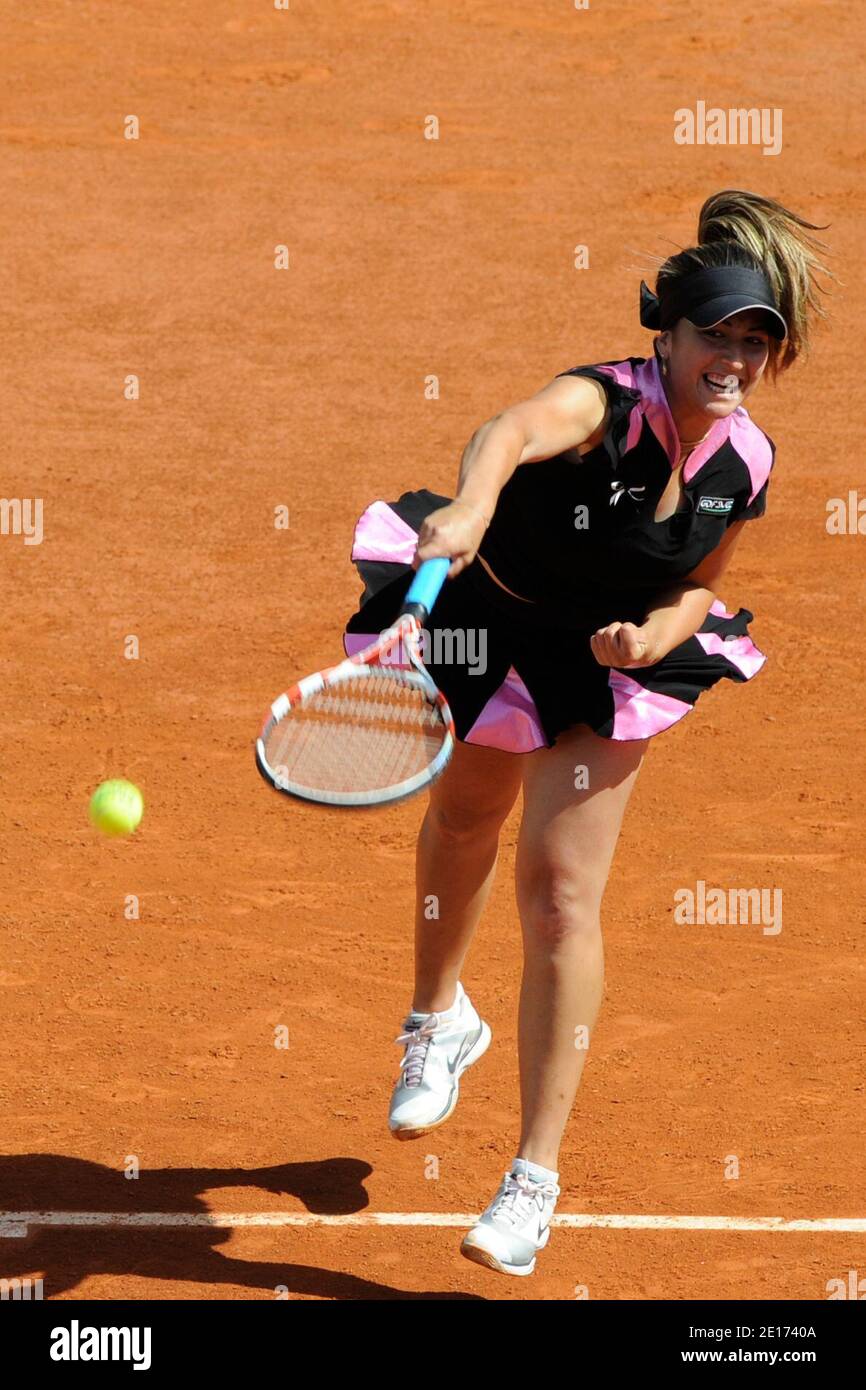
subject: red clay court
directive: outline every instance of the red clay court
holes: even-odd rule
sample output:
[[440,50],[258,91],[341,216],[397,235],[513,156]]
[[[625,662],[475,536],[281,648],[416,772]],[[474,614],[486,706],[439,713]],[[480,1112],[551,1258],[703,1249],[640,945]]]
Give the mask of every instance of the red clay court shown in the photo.
[[[19,1215],[0,1247],[0,1277],[43,1278],[46,1299],[254,1299],[527,1298],[825,1300],[828,1282],[864,1265],[864,1018],[863,537],[827,534],[827,503],[863,482],[859,367],[850,351],[862,328],[866,146],[853,57],[863,46],[860,10],[798,1],[728,4],[720,36],[716,6],[642,3],[345,3],[277,10],[253,0],[153,0],[148,6],[5,4],[2,119],[5,362],[2,374],[4,497],[44,499],[44,539],[2,535],[2,1011],[0,1211]],[[749,404],[779,449],[766,517],[748,529],[720,596],[755,612],[752,635],[769,662],[747,688],[722,682],[685,721],[652,743],[624,824],[604,905],[606,998],[563,1148],[558,1217],[693,1218],[686,1227],[559,1223],[532,1279],[506,1280],[461,1259],[459,1220],[490,1200],[518,1135],[516,1020],[521,941],[511,879],[517,810],[505,830],[497,887],[464,976],[494,1035],[449,1124],[417,1144],[395,1144],[385,1122],[411,980],[413,851],[425,800],[349,815],[287,803],[257,777],[251,744],[268,701],[291,680],[341,655],[340,633],[360,591],[349,556],[353,523],[368,502],[424,486],[448,493],[476,425],[570,366],[651,352],[636,312],[643,257],[690,244],[702,199],[724,186],[762,191],[823,225],[840,281],[810,359]],[[784,110],[784,147],[675,145],[672,113],[697,102]],[[782,888],[784,927],[675,925],[673,894],[695,883]],[[105,842],[87,824],[87,798],[105,777],[128,777],[144,791],[145,821],[130,840]],[[736,1228],[769,1217],[831,1223],[816,1229]],[[574,269],[575,246],[589,247],[589,269]]]

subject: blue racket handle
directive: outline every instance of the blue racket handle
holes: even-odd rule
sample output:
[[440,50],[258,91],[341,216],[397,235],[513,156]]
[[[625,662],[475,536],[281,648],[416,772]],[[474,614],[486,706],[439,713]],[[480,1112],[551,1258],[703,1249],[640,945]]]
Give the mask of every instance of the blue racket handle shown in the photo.
[[437,557],[423,563],[419,568],[406,595],[401,614],[412,613],[422,622],[432,609],[444,584],[452,559],[445,557]]

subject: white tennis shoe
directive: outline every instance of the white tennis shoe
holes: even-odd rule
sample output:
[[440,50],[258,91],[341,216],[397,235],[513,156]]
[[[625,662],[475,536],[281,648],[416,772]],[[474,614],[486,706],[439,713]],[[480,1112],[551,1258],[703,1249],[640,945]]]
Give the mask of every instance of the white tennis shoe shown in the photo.
[[484,1054],[491,1041],[491,1030],[478,1014],[458,981],[455,1003],[461,1006],[454,1021],[442,1021],[438,1013],[424,1014],[411,1012],[404,1022],[404,1031],[394,1040],[405,1047],[400,1074],[392,1093],[389,1115],[389,1130],[399,1141],[420,1137],[449,1119],[457,1103],[460,1075]]
[[468,1259],[498,1272],[521,1276],[529,1275],[534,1271],[537,1252],[545,1248],[550,1236],[550,1223],[561,1188],[553,1181],[537,1183],[529,1177],[526,1168],[517,1160],[501,1185],[492,1201],[462,1241],[461,1252]]

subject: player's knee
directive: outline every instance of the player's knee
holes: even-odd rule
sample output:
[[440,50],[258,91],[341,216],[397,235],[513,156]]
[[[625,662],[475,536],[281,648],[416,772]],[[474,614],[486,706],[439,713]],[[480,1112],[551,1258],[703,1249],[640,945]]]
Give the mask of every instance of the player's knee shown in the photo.
[[543,871],[532,875],[531,883],[524,883],[518,895],[523,932],[529,941],[549,947],[582,940],[588,941],[600,934],[600,904],[597,893],[585,882],[566,873]]
[[506,798],[481,801],[468,797],[464,799],[435,802],[431,801],[427,814],[428,823],[437,835],[444,840],[455,842],[469,841],[485,835],[497,834],[508,814],[512,803]]

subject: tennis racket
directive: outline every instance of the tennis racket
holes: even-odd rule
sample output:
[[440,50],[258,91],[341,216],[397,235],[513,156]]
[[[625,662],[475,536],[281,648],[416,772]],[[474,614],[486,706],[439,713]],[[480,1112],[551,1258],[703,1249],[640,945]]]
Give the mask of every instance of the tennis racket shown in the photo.
[[450,759],[456,735],[449,706],[422,665],[418,638],[444,583],[451,560],[437,557],[420,565],[395,623],[371,645],[337,665],[307,676],[274,700],[256,743],[256,761],[261,774],[277,790],[300,799],[336,806],[372,806],[397,801],[418,792],[441,774]]

